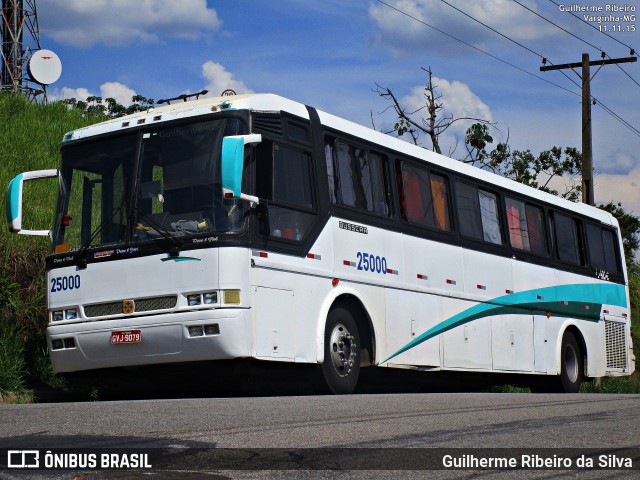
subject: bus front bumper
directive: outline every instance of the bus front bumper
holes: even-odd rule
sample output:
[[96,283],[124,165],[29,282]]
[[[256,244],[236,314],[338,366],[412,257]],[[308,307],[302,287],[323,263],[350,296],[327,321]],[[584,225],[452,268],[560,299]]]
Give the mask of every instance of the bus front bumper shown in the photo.
[[231,359],[251,356],[251,332],[250,309],[216,309],[163,315],[52,325],[47,328],[47,340],[53,371],[57,373],[116,367],[197,361]]

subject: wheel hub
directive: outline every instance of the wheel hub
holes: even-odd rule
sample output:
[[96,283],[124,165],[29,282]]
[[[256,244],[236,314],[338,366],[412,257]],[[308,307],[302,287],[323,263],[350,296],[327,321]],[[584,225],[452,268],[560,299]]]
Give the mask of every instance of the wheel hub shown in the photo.
[[356,347],[355,338],[347,329],[343,324],[336,324],[330,336],[330,351],[332,363],[337,373],[341,376],[348,376],[354,365],[356,360]]

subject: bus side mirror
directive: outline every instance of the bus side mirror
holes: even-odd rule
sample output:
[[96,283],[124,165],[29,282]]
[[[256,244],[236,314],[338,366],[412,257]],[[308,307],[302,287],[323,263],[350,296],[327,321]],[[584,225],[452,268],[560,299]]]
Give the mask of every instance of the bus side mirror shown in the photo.
[[24,181],[46,178],[53,178],[58,176],[58,170],[52,169],[50,170],[44,170],[25,172],[18,175],[11,180],[8,186],[6,196],[6,213],[7,221],[10,232],[28,235],[46,236],[50,235],[50,230],[22,230],[23,196]]
[[249,134],[251,135],[229,136],[223,138],[222,147],[222,155],[221,168],[223,193],[226,198],[238,198],[246,200],[256,204],[259,203],[259,198],[252,196],[243,194],[241,191],[243,167],[244,167],[244,149],[245,145],[259,143],[263,140],[261,134]]

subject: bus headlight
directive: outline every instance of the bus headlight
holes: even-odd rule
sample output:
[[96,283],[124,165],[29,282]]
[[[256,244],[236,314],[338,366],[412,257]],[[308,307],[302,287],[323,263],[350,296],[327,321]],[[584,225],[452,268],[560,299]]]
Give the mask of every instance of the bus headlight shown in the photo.
[[218,299],[216,298],[218,297],[217,292],[209,292],[203,294],[203,303],[206,304],[213,304],[217,303]]
[[187,296],[187,304],[190,306],[196,306],[201,304],[201,298],[200,294],[192,294]]
[[77,307],[72,307],[74,308],[70,308],[63,310],[57,310],[51,312],[51,318],[52,322],[56,322],[66,320],[73,320],[79,318],[78,311],[79,311]]

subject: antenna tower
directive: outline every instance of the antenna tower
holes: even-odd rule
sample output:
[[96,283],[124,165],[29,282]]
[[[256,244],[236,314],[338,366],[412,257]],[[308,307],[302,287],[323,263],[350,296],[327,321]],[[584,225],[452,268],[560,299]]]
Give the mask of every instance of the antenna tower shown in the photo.
[[46,102],[46,86],[33,82],[26,70],[28,57],[34,52],[40,50],[40,39],[36,5],[36,0],[2,0],[2,7],[0,23],[0,35],[2,42],[2,59],[0,81],[0,90],[26,94],[32,100],[42,94]]

